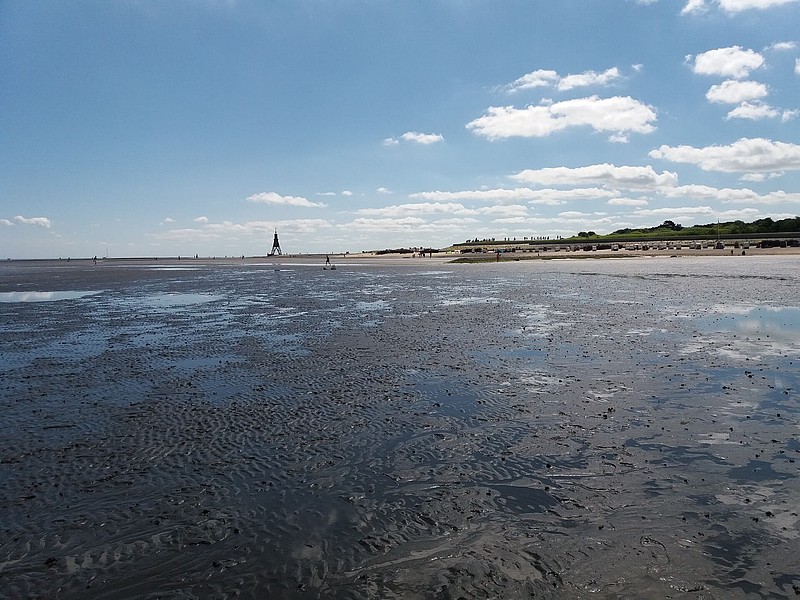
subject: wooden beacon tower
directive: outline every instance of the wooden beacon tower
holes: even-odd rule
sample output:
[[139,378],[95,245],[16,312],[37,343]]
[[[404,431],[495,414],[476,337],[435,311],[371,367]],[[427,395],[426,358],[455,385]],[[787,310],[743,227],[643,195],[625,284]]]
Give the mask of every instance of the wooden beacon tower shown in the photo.
[[271,252],[270,250],[269,256],[281,255],[282,253],[279,242],[278,237],[277,231],[275,228],[273,242]]

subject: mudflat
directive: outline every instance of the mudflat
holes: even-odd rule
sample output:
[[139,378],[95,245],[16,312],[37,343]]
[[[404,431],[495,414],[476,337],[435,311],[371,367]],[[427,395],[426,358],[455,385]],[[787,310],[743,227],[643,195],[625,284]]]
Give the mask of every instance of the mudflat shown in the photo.
[[335,259],[335,272],[304,259],[192,261],[45,261],[0,263],[0,598],[612,598],[621,597],[736,598],[800,595],[800,486],[798,426],[800,422],[800,261],[793,255],[560,260],[454,265],[438,259]]

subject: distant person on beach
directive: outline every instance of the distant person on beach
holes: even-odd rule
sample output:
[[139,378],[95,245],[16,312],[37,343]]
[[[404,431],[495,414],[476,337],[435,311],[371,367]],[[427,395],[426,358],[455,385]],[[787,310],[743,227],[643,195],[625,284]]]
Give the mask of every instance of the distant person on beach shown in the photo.
[[326,255],[326,260],[325,265],[328,266],[331,264],[330,261],[329,255]]

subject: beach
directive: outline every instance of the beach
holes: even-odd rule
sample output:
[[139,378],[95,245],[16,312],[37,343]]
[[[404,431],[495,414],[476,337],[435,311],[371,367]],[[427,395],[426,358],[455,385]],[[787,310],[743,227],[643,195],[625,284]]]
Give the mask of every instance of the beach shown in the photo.
[[330,255],[336,270],[323,270],[324,256],[198,259],[6,261],[0,272],[0,598],[615,598],[619,597],[728,598],[791,597],[800,594],[796,558],[800,553],[800,395],[800,261],[793,249],[749,250],[746,256],[667,252],[610,260],[507,260],[497,264],[450,264],[455,255],[411,258]]

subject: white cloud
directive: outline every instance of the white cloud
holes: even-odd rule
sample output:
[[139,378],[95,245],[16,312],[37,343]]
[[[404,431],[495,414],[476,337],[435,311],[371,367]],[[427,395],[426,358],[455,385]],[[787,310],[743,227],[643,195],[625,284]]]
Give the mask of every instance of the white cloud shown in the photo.
[[313,234],[321,230],[330,228],[332,224],[322,219],[299,219],[295,220],[273,221],[253,221],[242,223],[236,223],[229,221],[218,223],[205,223],[202,228],[193,228],[175,229],[148,235],[159,240],[182,241],[196,241],[239,238],[244,237],[254,237],[258,240],[265,239],[268,233],[270,241],[273,229],[277,228],[283,233]]
[[171,224],[175,222],[175,220],[170,217],[166,217],[161,221],[160,225]]
[[356,214],[361,215],[384,217],[401,217],[412,215],[442,213],[447,213],[457,215],[470,215],[477,214],[477,211],[466,209],[463,205],[456,203],[441,203],[432,202],[428,203],[413,203],[376,208],[366,208],[356,211]]
[[343,190],[341,193],[342,196],[349,197],[353,195],[353,192],[349,190]]
[[194,219],[194,222],[201,224],[205,224],[209,222],[209,219],[205,216],[201,216]]
[[569,200],[590,200],[603,199],[618,196],[618,192],[614,190],[595,188],[583,188],[568,190],[542,189],[537,190],[526,188],[478,190],[471,190],[452,192],[436,191],[411,194],[410,198],[434,201],[475,200],[477,201],[506,203],[511,202],[527,201],[532,204],[559,205]]
[[401,137],[404,141],[416,143],[424,145],[428,145],[444,141],[442,134],[427,134],[409,131],[403,134]]
[[566,219],[572,220],[577,219],[581,219],[590,218],[597,215],[589,213],[585,213],[578,211],[565,211],[557,214],[559,215],[556,216]]
[[693,164],[706,171],[731,172],[771,172],[787,170],[800,170],[800,145],[773,141],[762,138],[742,138],[727,146],[710,146],[699,148],[684,145],[675,147],[664,145],[648,153],[651,158],[662,159],[673,162]]
[[380,187],[376,189],[376,192],[383,195],[390,195],[394,193],[389,189],[385,187]]
[[706,12],[708,8],[705,0],[688,0],[687,4],[684,7],[681,12],[681,14],[694,14]]
[[625,134],[616,133],[609,136],[608,140],[613,143],[629,143],[630,140],[629,135]]
[[766,85],[758,82],[752,81],[727,80],[720,84],[711,86],[706,94],[706,98],[711,102],[717,103],[738,104],[744,102],[761,99],[767,96],[769,92]]
[[44,228],[50,228],[51,224],[50,218],[42,217],[37,217],[27,218],[20,215],[14,216],[14,221],[18,223],[23,224],[32,225]]
[[492,216],[509,218],[510,217],[528,216],[528,208],[524,205],[514,204],[512,205],[497,205],[489,207],[485,207],[479,210],[480,213]]
[[745,208],[741,209],[722,211],[717,211],[715,216],[719,219],[724,221],[741,220],[753,220],[761,216],[760,214],[760,210],[753,208]]
[[577,74],[571,74],[564,77],[558,82],[557,87],[560,91],[564,91],[573,89],[577,87],[584,87],[594,85],[607,86],[620,78],[621,74],[617,68],[614,67],[600,73],[591,70]]
[[706,51],[694,57],[693,72],[697,74],[708,75],[717,75],[739,79],[749,76],[750,72],[761,67],[765,63],[762,55],[750,49],[745,50],[738,46],[733,46]]
[[355,230],[381,232],[414,232],[419,230],[421,226],[425,225],[426,221],[418,217],[413,217],[410,216],[396,219],[390,218],[371,219],[367,218],[358,218],[347,224],[348,229],[352,231]]
[[800,193],[787,193],[780,190],[761,195],[748,188],[717,188],[709,186],[695,185],[678,186],[678,187],[664,191],[664,195],[671,198],[684,198],[693,200],[712,201],[719,201],[723,203],[741,203],[770,205],[800,202]]
[[784,51],[790,51],[796,49],[797,45],[795,41],[790,41],[786,42],[780,42],[774,43],[766,47],[765,50]]
[[552,70],[542,70],[540,69],[524,75],[505,87],[509,93],[534,88],[555,86],[560,78],[557,72]]
[[493,140],[512,137],[542,137],[569,127],[588,126],[596,131],[649,133],[655,130],[653,123],[657,118],[654,109],[630,97],[614,97],[601,99],[595,96],[547,104],[542,104],[519,109],[512,106],[500,107],[490,107],[483,116],[468,123],[466,127],[485,137]]
[[765,181],[768,177],[768,175],[764,173],[747,173],[738,178],[742,181],[755,182],[760,182]]
[[735,13],[751,9],[766,9],[799,1],[797,0],[718,0],[719,5],[725,12]]
[[667,216],[671,218],[675,217],[680,218],[685,216],[700,215],[711,215],[715,213],[712,208],[708,206],[692,206],[690,207],[666,207],[654,209],[644,209],[636,210],[632,216],[638,217]]
[[598,200],[618,196],[619,192],[614,190],[595,188],[578,188],[567,190],[543,189],[534,191],[529,201],[530,204],[555,206],[563,204],[569,201],[594,200]]
[[441,134],[427,134],[410,131],[401,135],[399,139],[392,137],[384,139],[382,144],[385,146],[395,146],[400,144],[401,140],[406,142],[424,145],[428,145],[445,141],[444,138]]
[[7,226],[12,226],[15,224],[11,221],[3,218],[4,219],[0,219],[0,224]]
[[758,120],[781,117],[782,112],[766,104],[757,102],[756,103],[744,102],[737,107],[728,112],[726,119],[738,118],[739,119]]
[[[733,14],[747,10],[754,9],[766,9],[796,2],[799,0],[713,0],[722,10]],[[681,12],[681,14],[691,14],[702,13],[708,11],[711,0],[689,0]]]
[[797,58],[795,61],[795,74],[800,75],[800,58]]
[[633,166],[616,166],[612,164],[604,163],[575,168],[563,167],[554,167],[535,170],[525,170],[511,177],[516,180],[543,185],[606,185],[613,188],[638,190],[672,186],[677,185],[678,178],[676,173],[665,171],[659,174],[649,165],[645,167]]
[[247,197],[247,200],[257,203],[273,204],[278,205],[287,205],[301,207],[325,207],[325,203],[314,203],[303,197],[289,196],[282,196],[274,192],[261,192]]
[[613,198],[608,200],[608,204],[614,206],[646,206],[650,203],[644,199],[622,198]]
[[537,70],[522,76],[504,88],[510,93],[515,93],[522,90],[544,87],[552,87],[561,91],[567,91],[579,87],[585,87],[595,85],[606,87],[622,77],[618,68],[613,67],[599,73],[591,70],[580,73],[561,76],[554,70]]

